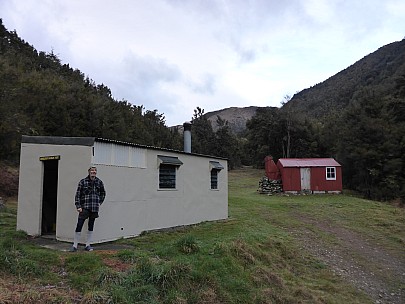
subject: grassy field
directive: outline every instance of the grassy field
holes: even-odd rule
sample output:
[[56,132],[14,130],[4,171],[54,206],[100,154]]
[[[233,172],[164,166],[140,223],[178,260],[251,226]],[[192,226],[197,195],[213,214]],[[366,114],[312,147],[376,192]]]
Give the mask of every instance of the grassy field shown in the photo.
[[[355,272],[346,269],[354,266],[366,277],[371,273],[367,287],[380,282],[395,301],[405,295],[404,277],[393,277],[386,263],[401,271],[404,262],[405,234],[405,213],[402,209],[386,204],[344,195],[270,196],[257,194],[258,181],[263,174],[263,170],[243,169],[229,172],[229,220],[204,223],[171,231],[146,233],[136,238],[117,241],[122,244],[131,245],[132,249],[73,253],[60,252],[38,247],[23,233],[15,231],[16,215],[16,203],[10,200],[0,212],[0,303],[375,303],[375,296],[384,300],[384,295],[375,295],[360,284]],[[376,252],[389,259],[380,259]]]

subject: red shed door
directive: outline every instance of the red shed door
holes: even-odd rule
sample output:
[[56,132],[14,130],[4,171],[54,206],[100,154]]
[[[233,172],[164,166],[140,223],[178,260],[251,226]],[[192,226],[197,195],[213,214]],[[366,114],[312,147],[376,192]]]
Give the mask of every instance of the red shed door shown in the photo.
[[301,184],[301,191],[310,190],[310,183],[311,177],[310,172],[310,168],[300,168]]

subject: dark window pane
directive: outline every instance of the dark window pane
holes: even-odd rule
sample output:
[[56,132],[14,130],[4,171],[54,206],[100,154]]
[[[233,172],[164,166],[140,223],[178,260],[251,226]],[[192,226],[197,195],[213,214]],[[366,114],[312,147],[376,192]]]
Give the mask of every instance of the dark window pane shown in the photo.
[[211,189],[218,189],[218,174],[219,170],[213,169],[211,171]]
[[159,168],[159,188],[168,189],[175,189],[176,187],[176,167],[171,165],[167,165],[161,164]]

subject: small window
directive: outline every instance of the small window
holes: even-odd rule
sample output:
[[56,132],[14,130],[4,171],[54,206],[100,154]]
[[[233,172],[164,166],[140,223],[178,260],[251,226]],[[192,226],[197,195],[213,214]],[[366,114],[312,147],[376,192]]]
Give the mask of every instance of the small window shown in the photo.
[[218,176],[219,170],[215,169],[212,169],[211,172],[211,189],[218,189]]
[[220,171],[221,170],[225,168],[218,162],[216,161],[210,161],[210,169],[211,185],[211,189],[218,189],[218,174]]
[[177,157],[167,156],[158,155],[159,177],[159,189],[176,189],[176,172],[177,168],[183,164]]
[[162,189],[175,189],[176,187],[176,166],[164,164],[161,164],[159,168],[159,188]]
[[326,180],[336,180],[336,168],[334,167],[326,167]]

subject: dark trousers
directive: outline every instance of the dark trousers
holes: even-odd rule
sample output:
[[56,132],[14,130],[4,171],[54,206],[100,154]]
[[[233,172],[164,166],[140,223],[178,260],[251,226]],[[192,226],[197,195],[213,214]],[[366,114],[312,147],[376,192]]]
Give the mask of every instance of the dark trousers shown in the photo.
[[[86,219],[80,218],[78,218],[78,220],[75,232],[81,232],[82,230],[82,228]],[[89,231],[93,231],[94,228],[95,218],[88,218],[88,229]]]
[[79,213],[78,220],[75,232],[81,232],[83,226],[86,219],[88,219],[88,231],[93,231],[94,227],[95,220],[98,216],[98,213],[96,212],[91,212],[90,210],[84,209]]

